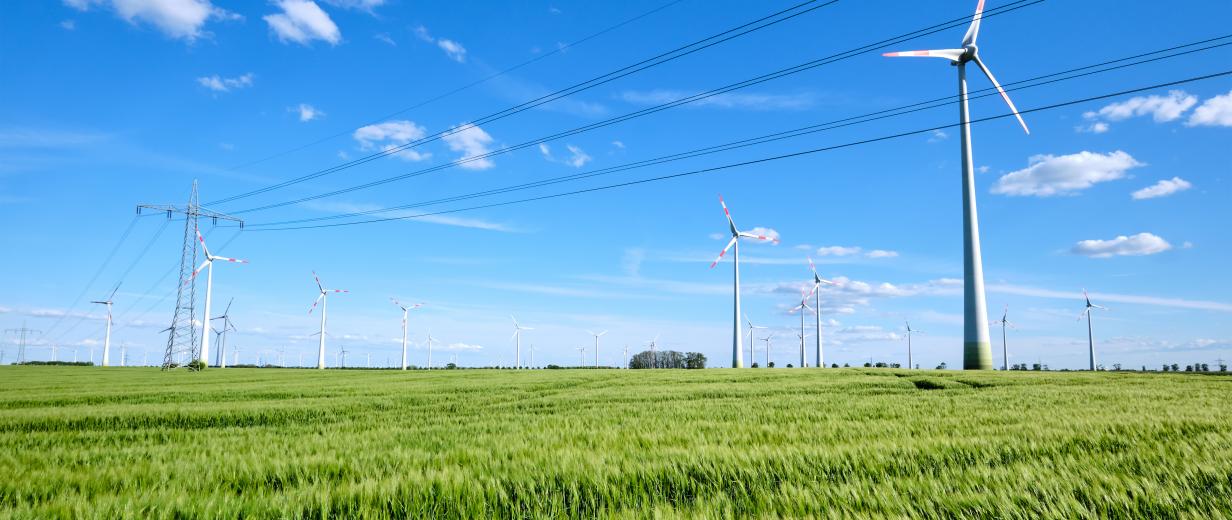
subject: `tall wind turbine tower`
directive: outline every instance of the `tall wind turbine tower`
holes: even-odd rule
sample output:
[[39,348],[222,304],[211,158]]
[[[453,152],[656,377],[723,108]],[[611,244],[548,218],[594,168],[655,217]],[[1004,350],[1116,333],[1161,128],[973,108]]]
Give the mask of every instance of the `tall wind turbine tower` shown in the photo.
[[771,331],[764,339],[763,337],[762,340],[765,344],[764,349],[764,366],[769,369],[770,361],[770,343],[774,335]]
[[114,296],[120,286],[118,283],[108,298],[102,301],[93,301],[90,303],[106,305],[107,311],[107,317],[105,337],[102,361],[102,366],[106,367],[111,365],[109,361],[111,332],[113,319],[112,308]]
[[[1107,310],[1107,308],[1102,306],[1096,305],[1092,303],[1086,290],[1082,289],[1085,302],[1085,307],[1082,314],[1086,317],[1088,325],[1089,357],[1089,367],[1091,371],[1095,371],[1097,367],[1093,342],[1093,338],[1091,310],[1096,309]],[[1080,321],[1083,316],[1080,316]]]
[[312,313],[318,303],[322,304],[322,309],[320,325],[320,331],[318,359],[318,369],[325,369],[325,350],[326,334],[327,312],[327,295],[331,293],[345,293],[349,290],[329,289],[324,288],[317,274],[313,271],[314,278],[319,290],[319,295],[308,312],[308,315]]
[[516,348],[515,356],[516,368],[521,369],[522,367],[521,361],[520,336],[523,330],[535,330],[532,328],[520,326],[515,317],[511,316],[515,329],[513,336],[515,340]]
[[966,66],[971,61],[985,74],[999,92],[1025,131],[1029,134],[1029,129],[1011,100],[980,57],[976,43],[985,2],[979,0],[972,22],[962,41],[962,49],[952,49],[897,52],[883,54],[889,57],[931,57],[948,59],[957,69],[958,79],[961,138],[961,152],[964,230],[964,369],[975,369],[988,370],[993,368],[984,286],[974,176],[973,171]]
[[811,294],[814,298],[815,329],[815,360],[817,368],[825,368],[822,333],[820,312],[821,308],[820,301],[820,288],[822,284],[835,285],[834,282],[820,278],[811,257],[808,258],[810,269],[813,275],[813,286]]
[[1008,312],[1008,305],[1006,305],[1001,319],[991,322],[994,324],[1000,324],[1002,329],[1003,343],[1003,371],[1009,371],[1008,356],[1008,352],[1006,338],[1006,327],[1013,328],[1013,324],[1007,320]]
[[723,199],[720,194],[719,199],[729,224],[729,228],[732,238],[709,268],[714,268],[723,257],[729,249],[735,248],[733,252],[733,277],[734,289],[733,312],[733,333],[732,368],[743,368],[742,336],[740,323],[741,313],[741,306],[739,272],[739,237],[761,240],[773,240],[776,244],[780,239],[738,230]]
[[204,307],[202,339],[199,359],[203,362],[203,366],[207,366],[210,346],[210,336],[208,329],[212,297],[212,272],[215,259],[235,263],[248,263],[247,260],[236,259],[212,255],[209,250],[204,239],[199,230],[196,230],[196,235],[206,258],[201,265],[196,268],[190,277],[189,283],[204,269],[208,268],[207,277],[206,293]]
[[755,362],[754,351],[755,344],[753,336],[756,329],[765,329],[768,327],[754,325],[749,318],[747,314],[745,314],[745,319],[747,327],[749,354],[749,359],[750,365]]
[[789,311],[791,313],[799,312],[801,319],[800,332],[798,336],[800,340],[799,357],[800,358],[799,365],[802,368],[807,367],[805,340],[805,318],[806,310],[815,310],[808,306],[807,301],[809,296],[803,288],[801,290],[801,300],[800,304]]
[[213,318],[210,320],[223,320],[223,325],[222,329],[216,332],[218,339],[219,352],[217,356],[219,368],[226,368],[226,359],[225,344],[227,336],[230,331],[236,330],[230,320],[229,311],[234,299],[232,298],[228,303],[223,314],[218,317]]
[[594,337],[594,366],[597,368],[599,365],[599,337],[605,335],[609,331],[605,330],[598,333],[596,333],[589,331],[586,332]]
[[432,346],[433,338],[429,328],[427,335],[427,348],[428,352],[427,365],[427,369],[430,370],[432,369]]
[[585,365],[585,353],[586,347],[582,346],[583,347],[577,347],[576,350],[578,350],[580,355],[580,362],[579,367],[584,367]]
[[408,316],[409,310],[416,309],[422,306],[421,302],[409,306],[401,304],[396,298],[391,298],[391,302],[403,311],[402,322],[402,347],[401,370],[407,370],[408,364],[408,351],[407,347],[408,341]]

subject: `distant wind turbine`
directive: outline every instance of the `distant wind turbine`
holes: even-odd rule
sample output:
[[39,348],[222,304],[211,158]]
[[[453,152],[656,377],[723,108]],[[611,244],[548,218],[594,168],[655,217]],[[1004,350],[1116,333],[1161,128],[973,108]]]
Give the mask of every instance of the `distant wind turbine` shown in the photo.
[[217,364],[219,368],[226,368],[225,347],[225,343],[228,331],[236,330],[230,320],[229,310],[235,298],[232,298],[228,303],[223,314],[218,317],[211,318],[211,321],[220,319],[223,320],[223,326],[221,330],[214,330],[218,340],[219,351],[217,357],[218,362]]
[[959,102],[961,137],[961,156],[964,228],[964,369],[975,369],[988,370],[993,368],[987,313],[976,201],[975,181],[973,173],[966,68],[967,62],[974,62],[990,80],[1014,114],[1024,130],[1029,134],[1029,129],[1011,100],[989,69],[980,58],[976,42],[980,27],[985,1],[979,0],[972,22],[962,41],[962,49],[952,49],[884,53],[889,57],[931,57],[949,59],[957,68],[959,83]]
[[808,295],[802,287],[801,292],[801,300],[800,304],[789,311],[791,313],[799,312],[801,319],[800,332],[798,336],[800,340],[799,356],[800,360],[800,367],[807,367],[805,343],[805,335],[804,331],[805,325],[805,310],[815,310],[811,307],[807,305]]
[[[110,295],[105,300],[99,301],[93,301],[90,303],[106,305],[107,311],[107,317],[105,337],[102,359],[102,366],[106,367],[110,366],[110,344],[112,324],[113,320],[112,313],[112,308],[114,296],[121,284],[117,284]],[[91,354],[91,361],[94,355]]]
[[772,240],[777,244],[779,239],[751,233],[738,230],[721,195],[719,199],[729,224],[729,228],[732,238],[709,268],[713,268],[723,257],[729,249],[735,248],[733,252],[733,279],[734,287],[732,368],[743,368],[742,335],[740,328],[741,306],[739,274],[739,237],[761,240]]
[[765,342],[764,353],[765,357],[765,361],[764,366],[769,369],[770,359],[770,343],[774,335],[772,331],[766,337],[761,340]]
[[1003,362],[1004,360],[1003,371],[1009,371],[1008,356],[1008,352],[1006,338],[1006,328],[1014,328],[1013,324],[1007,320],[1008,312],[1008,303],[1004,309],[1002,319],[991,322],[994,324],[1000,324],[1002,329],[1003,343]]
[[813,285],[811,294],[815,299],[814,303],[815,307],[814,311],[815,317],[815,360],[817,368],[825,368],[821,322],[820,288],[822,284],[835,285],[835,282],[820,278],[811,257],[808,258],[810,269],[813,275]]
[[310,315],[318,303],[322,304],[322,309],[320,327],[319,350],[318,355],[318,369],[325,369],[325,352],[327,309],[327,295],[331,293],[345,293],[349,290],[329,289],[324,288],[317,274],[313,271],[314,278],[319,290],[319,295],[308,312]]
[[203,367],[208,365],[208,361],[210,346],[208,324],[210,320],[210,312],[212,297],[212,272],[215,259],[235,263],[249,263],[245,260],[230,258],[212,255],[209,250],[203,237],[198,228],[196,232],[198,240],[204,251],[206,258],[200,266],[196,269],[185,283],[187,286],[204,268],[208,268],[207,274],[206,293],[204,307],[203,322],[204,320],[200,357]]
[[660,336],[657,334],[653,339],[649,341],[647,345],[650,347],[652,354],[652,361],[653,365],[652,368],[659,368],[659,365],[657,355],[657,342]]
[[609,332],[605,330],[598,333],[587,331],[590,335],[594,336],[594,366],[597,367],[599,366],[599,338]]
[[428,352],[427,367],[428,371],[432,369],[432,347],[433,337],[429,328],[427,335],[427,348]]
[[409,306],[402,304],[395,298],[391,298],[391,302],[403,311],[402,320],[402,349],[401,370],[406,370],[408,366],[408,353],[407,346],[408,324],[408,314],[409,310],[416,309],[422,306],[422,303],[413,304]]
[[585,365],[585,353],[586,347],[582,346],[584,347],[577,347],[576,350],[578,350],[580,355],[580,362],[579,367],[584,367]]
[[[1082,313],[1086,318],[1088,323],[1089,359],[1089,366],[1091,371],[1095,371],[1097,366],[1096,361],[1093,340],[1092,322],[1091,310],[1096,309],[1107,310],[1107,308],[1102,306],[1093,304],[1090,299],[1085,289],[1083,289],[1083,294],[1085,302],[1085,307]],[[1082,316],[1078,318],[1081,320]]]
[[521,359],[520,354],[521,356],[520,340],[522,331],[527,330],[535,330],[532,328],[521,326],[516,319],[511,314],[511,318],[515,326],[515,330],[513,335],[516,345],[516,355],[515,360],[516,364],[516,368],[522,368]]
[[905,321],[907,337],[908,347],[908,361],[907,368],[912,369],[914,368],[912,356],[912,334],[921,334],[924,332],[911,328],[909,322]]
[[754,352],[755,343],[753,338],[755,329],[767,329],[763,326],[757,326],[753,324],[746,313],[745,318],[748,331],[749,359],[750,365],[755,361]]

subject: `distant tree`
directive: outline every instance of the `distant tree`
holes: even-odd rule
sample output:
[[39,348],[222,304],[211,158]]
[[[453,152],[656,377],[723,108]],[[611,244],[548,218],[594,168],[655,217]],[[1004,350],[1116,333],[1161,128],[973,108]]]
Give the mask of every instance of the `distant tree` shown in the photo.
[[1193,365],[1186,365],[1185,372],[1192,372],[1193,370]]
[[1166,364],[1163,364],[1162,367],[1162,371],[1165,372],[1169,372],[1171,368],[1170,365]]
[[197,371],[204,370],[205,366],[205,362],[201,359],[197,359],[190,362],[187,366],[191,371]]
[[851,366],[848,363],[844,363],[843,367],[845,368],[849,368]]
[[1222,372],[1227,372],[1227,364],[1220,364],[1219,367],[1219,371]]
[[839,368],[839,365],[836,363],[832,363],[831,366],[831,368]]
[[944,370],[948,367],[947,363],[943,362],[936,367],[936,369],[940,370]]
[[793,368],[793,365],[789,363],[789,364],[786,365],[787,368]]
[[1177,363],[1173,363],[1172,365],[1171,363],[1171,370],[1174,372],[1178,372],[1179,370],[1179,366]]
[[1035,371],[1041,371],[1043,366],[1039,363],[1035,363],[1033,364],[1032,365],[1032,370]]
[[705,368],[707,360],[706,356],[697,352],[690,352],[685,355],[685,364],[687,369],[701,369]]
[[1121,369],[1122,365],[1120,363],[1116,363],[1114,364],[1113,365],[1113,370],[1116,371],[1121,371],[1122,367]]
[[901,365],[898,363],[894,363],[889,366],[892,368],[896,368],[894,369],[901,368]]
[[751,366],[753,368],[759,368],[759,364],[757,362],[753,362]]
[[1204,372],[1209,372],[1209,365],[1206,363],[1202,363],[1201,366],[1201,371]]
[[872,367],[872,363],[869,362],[865,362],[863,366],[866,367]]
[[772,361],[767,364],[768,368],[775,368],[775,363]]
[[451,362],[447,364],[445,368],[451,370],[456,369],[458,368],[456,364]]

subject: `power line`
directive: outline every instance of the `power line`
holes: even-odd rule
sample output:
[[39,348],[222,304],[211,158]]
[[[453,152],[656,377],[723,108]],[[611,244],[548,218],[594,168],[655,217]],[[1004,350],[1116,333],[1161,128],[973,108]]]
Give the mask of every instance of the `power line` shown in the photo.
[[90,289],[104,270],[108,267],[118,251],[128,238],[134,228],[138,217],[134,217],[122,233],[119,239],[104,259],[102,263],[94,273],[90,279],[73,301],[68,310],[56,320],[48,330],[53,333],[56,329],[71,312],[76,309],[81,300]]
[[621,68],[500,111],[470,121],[444,131],[328,168],[306,175],[208,203],[205,205],[216,205],[252,196],[288,186],[394,154],[405,149],[461,132],[471,127],[501,119],[550,102],[674,60],[739,37],[833,4],[839,0],[830,0],[822,4],[798,10],[821,0],[807,0],[801,3],[755,20]]
[[[508,153],[535,145],[601,128],[758,84],[851,58],[866,52],[878,50],[969,23],[969,17],[963,17],[920,29],[828,56],[689,96],[554,134],[448,163],[427,168],[325,193],[233,212],[239,214],[285,206],[364,189],[404,179],[411,178]],[[1021,8],[1040,3],[1045,0],[1019,0],[1013,3],[984,12],[983,18],[1004,14]],[[348,168],[355,165],[345,165],[337,168]],[[314,177],[333,172],[325,172]]]
[[[562,183],[713,154],[841,128],[941,107],[957,103],[955,96],[946,96],[925,101],[774,133],[599,169],[509,186],[385,208],[317,217],[249,225],[261,227],[276,226],[354,217],[416,208]],[[1117,70],[1232,45],[1232,41],[1213,43],[1232,38],[1231,34],[1111,60],[1003,84],[1009,92],[1037,87]],[[994,86],[972,91],[971,99],[998,95]],[[1148,57],[1210,43],[1206,47],[1193,48],[1160,56]]]
[[[685,0],[674,0],[591,34],[573,42],[559,46],[530,59],[504,69],[467,84],[461,86],[372,120],[365,124],[375,124],[410,111],[452,96],[562,52],[671,7]],[[230,168],[232,171],[241,169],[291,154],[339,137],[350,134],[352,130],[348,129],[316,140],[309,143],[237,165]]]
[[[421,214],[339,223],[277,228],[255,229],[251,231],[278,231],[335,227],[403,220],[539,201],[619,188],[684,177],[702,174],[847,148],[958,127],[962,123],[953,123],[828,146],[683,172],[547,195]],[[1018,113],[1024,114],[1050,110],[1109,98],[1231,75],[1232,69],[1220,72],[1069,101],[1023,110]],[[980,123],[1015,116],[1009,113],[970,120],[971,124]]]

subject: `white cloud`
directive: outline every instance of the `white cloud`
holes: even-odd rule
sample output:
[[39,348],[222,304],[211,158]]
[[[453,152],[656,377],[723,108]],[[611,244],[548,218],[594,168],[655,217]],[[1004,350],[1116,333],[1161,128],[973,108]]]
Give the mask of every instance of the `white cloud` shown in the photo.
[[776,245],[780,242],[780,235],[778,231],[772,228],[758,226],[743,232],[766,237],[769,241],[763,240],[746,238],[746,241],[757,243],[772,243]]
[[[379,213],[383,217],[401,218],[413,222],[420,222],[491,231],[508,232],[517,232],[518,230],[508,225],[475,218],[471,218],[448,215],[432,215],[419,213],[409,211],[388,211]],[[362,204],[342,202],[309,201],[302,204],[306,208],[333,213],[347,213],[370,212],[382,209],[382,207],[374,204]]]
[[369,13],[373,13],[374,9],[385,4],[387,0],[323,0],[328,4],[336,7],[365,11]]
[[626,145],[621,141],[619,140],[615,140],[610,143],[614,146],[619,149],[625,149]]
[[1111,128],[1106,122],[1098,121],[1089,125],[1076,127],[1075,129],[1080,132],[1099,134],[1105,133]]
[[437,40],[436,44],[449,58],[460,63],[465,63],[467,50],[459,43],[452,40],[442,38],[442,39]]
[[[808,94],[775,94],[753,93],[723,93],[686,103],[690,107],[701,107],[735,108],[761,110],[794,110],[807,109],[814,105],[813,96]],[[656,105],[669,103],[698,94],[696,93],[672,90],[656,89],[648,91],[624,91],[618,97],[622,100],[629,103],[643,105]]]
[[1070,195],[1099,183],[1123,178],[1127,170],[1144,165],[1125,152],[1119,150],[1108,154],[1104,154],[1085,151],[1064,156],[1038,155],[1031,157],[1027,168],[1009,173],[1001,177],[991,189],[991,193],[1015,196],[1033,196],[1044,197],[1062,195]]
[[1120,121],[1133,117],[1150,115],[1155,122],[1167,122],[1176,120],[1197,103],[1197,98],[1180,90],[1172,90],[1165,96],[1152,95],[1148,96],[1137,96],[1125,101],[1111,104],[1104,107],[1097,111],[1084,113],[1084,117],[1091,120]]
[[397,44],[388,33],[379,33],[373,36],[376,39],[391,46],[397,46]]
[[1084,240],[1077,243],[1072,249],[1072,253],[1097,258],[1106,258],[1114,256],[1140,256],[1156,254],[1173,248],[1164,238],[1145,232],[1130,236],[1119,236],[1110,240]]
[[306,122],[324,117],[325,113],[308,104],[302,103],[292,109],[298,113],[300,122]]
[[[1202,300],[1191,300],[1179,298],[1092,292],[1090,296],[1093,300],[1108,302],[1137,304],[1217,311],[1232,313],[1232,303],[1228,303]],[[1078,291],[1060,291],[1042,288],[1004,284],[992,284],[985,287],[991,292],[1024,296],[1068,300],[1082,302],[1082,293]]]
[[868,252],[864,255],[868,258],[876,259],[881,258],[891,258],[898,257],[899,253],[895,251],[877,249]]
[[550,147],[545,143],[539,143],[539,150],[546,160],[565,164],[580,168],[593,159],[579,147],[570,144],[566,144],[566,149],[570,152],[570,156],[562,159],[558,159],[552,155]]
[[243,17],[214,6],[209,0],[64,0],[65,4],[81,11],[86,11],[95,5],[104,5],[110,7],[121,18],[134,26],[138,21],[151,24],[170,37],[190,41],[209,35],[203,29],[206,22],[212,19],[233,20]]
[[252,86],[254,77],[253,73],[247,73],[237,77],[226,78],[215,75],[197,78],[197,82],[202,86],[210,90],[217,92],[228,92],[235,90]]
[[[489,146],[494,139],[478,126],[468,124],[458,127],[454,127],[455,131],[444,136],[443,139],[451,150],[464,153],[459,161],[465,160],[483,155],[490,152]],[[460,162],[459,166],[467,169],[482,170],[494,167],[494,163],[488,157],[464,162]]]
[[[360,150],[370,150],[379,148],[383,151],[388,151],[397,147],[422,138],[426,135],[426,129],[408,120],[396,120],[362,127],[353,132],[353,137],[359,144]],[[399,150],[393,154],[406,160],[413,161],[421,161],[431,157],[431,153],[421,152],[408,148]]]
[[457,342],[455,343],[451,343],[445,346],[442,350],[453,351],[478,351],[483,349],[483,347],[479,345],[462,343],[463,342]]
[[1217,126],[1232,127],[1232,90],[1228,93],[1210,98],[1203,102],[1191,115],[1186,124],[1188,126]]
[[1163,197],[1187,190],[1191,188],[1192,184],[1178,177],[1174,177],[1171,179],[1164,179],[1159,181],[1154,185],[1132,192],[1131,197],[1135,200],[1139,200]]
[[860,326],[850,326],[841,328],[834,331],[842,343],[855,343],[885,341],[894,341],[903,339],[903,336],[896,332],[886,330],[879,326],[858,325]]
[[862,248],[855,246],[848,247],[844,246],[825,246],[817,249],[817,254],[821,256],[849,256],[858,254],[862,252]]
[[949,135],[942,130],[938,129],[933,131],[930,136],[927,140],[928,143],[934,143],[942,141],[948,139]]
[[460,63],[465,63],[467,50],[459,43],[453,40],[442,38],[438,39],[433,37],[425,26],[420,25],[412,29],[417,38],[423,41],[434,44],[444,52],[451,59]]
[[60,22],[59,25],[62,28],[69,31],[72,31],[76,29],[75,20],[67,19]]
[[329,16],[316,3],[309,0],[279,0],[275,3],[283,12],[267,15],[263,17],[280,41],[298,43],[302,45],[309,45],[312,40],[322,40],[334,45],[340,42],[341,36],[339,29]]

